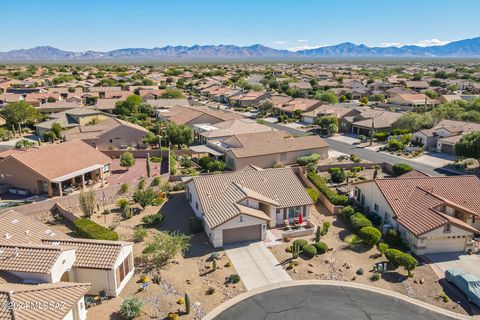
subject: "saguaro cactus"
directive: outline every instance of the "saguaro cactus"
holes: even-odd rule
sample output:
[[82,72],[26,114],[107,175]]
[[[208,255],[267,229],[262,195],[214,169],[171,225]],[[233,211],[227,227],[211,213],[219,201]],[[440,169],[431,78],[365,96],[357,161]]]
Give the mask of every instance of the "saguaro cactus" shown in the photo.
[[185,293],[184,301],[185,303],[185,310],[186,314],[190,314],[190,307],[191,307],[189,295],[188,293]]

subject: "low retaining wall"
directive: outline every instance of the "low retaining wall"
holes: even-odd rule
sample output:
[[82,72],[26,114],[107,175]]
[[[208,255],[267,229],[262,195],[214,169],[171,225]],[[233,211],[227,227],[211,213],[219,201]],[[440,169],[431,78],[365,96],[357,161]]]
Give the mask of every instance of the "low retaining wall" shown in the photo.
[[62,207],[59,203],[55,203],[55,204],[52,209],[53,210],[55,210],[66,219],[73,223],[74,222],[79,219],[81,218],[79,217],[72,212]]
[[148,150],[150,149],[146,149],[144,150],[106,150],[102,151],[103,153],[112,158],[120,158],[123,153],[128,152],[132,153],[135,159],[136,158],[146,158],[148,153],[151,157],[168,157],[170,151],[166,150],[160,150],[156,149]]
[[[49,213],[54,207],[59,205],[65,210],[73,212],[76,212],[80,210],[79,201],[79,193],[76,193],[61,197],[50,198],[46,200],[29,204],[23,205],[13,208],[9,208],[5,210],[13,210],[27,216],[33,216],[33,215]],[[96,194],[97,204],[100,207],[114,203],[115,203],[118,198],[126,198],[130,196],[133,190],[136,190],[139,180],[136,180],[129,183],[129,194],[124,195],[120,194],[121,184],[112,185],[101,189],[94,190]],[[145,178],[145,185],[150,186],[155,178]],[[168,181],[168,177],[163,177],[164,180]]]

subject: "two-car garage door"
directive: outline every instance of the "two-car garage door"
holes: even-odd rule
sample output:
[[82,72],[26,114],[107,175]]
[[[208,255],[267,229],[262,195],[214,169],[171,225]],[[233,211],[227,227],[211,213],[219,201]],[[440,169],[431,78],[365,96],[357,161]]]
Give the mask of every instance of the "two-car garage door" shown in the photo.
[[223,229],[223,245],[228,244],[241,242],[252,241],[256,241],[261,240],[261,225],[260,224],[256,225],[235,228],[229,229]]
[[466,238],[451,238],[449,239],[431,239],[427,240],[426,254],[445,253],[450,252],[465,252]]

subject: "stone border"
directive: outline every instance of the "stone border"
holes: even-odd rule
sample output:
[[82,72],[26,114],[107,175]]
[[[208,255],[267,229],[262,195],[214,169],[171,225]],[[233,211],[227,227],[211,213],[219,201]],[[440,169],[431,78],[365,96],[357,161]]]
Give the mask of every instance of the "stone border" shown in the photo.
[[328,280],[298,280],[294,281],[282,282],[250,290],[231,299],[218,306],[207,314],[202,320],[212,320],[226,310],[236,304],[246,299],[258,294],[269,291],[282,288],[297,286],[315,285],[347,287],[360,289],[393,297],[418,306],[428,310],[448,316],[457,319],[473,319],[470,317],[459,314],[437,307],[416,299],[388,290],[363,284],[348,282]]

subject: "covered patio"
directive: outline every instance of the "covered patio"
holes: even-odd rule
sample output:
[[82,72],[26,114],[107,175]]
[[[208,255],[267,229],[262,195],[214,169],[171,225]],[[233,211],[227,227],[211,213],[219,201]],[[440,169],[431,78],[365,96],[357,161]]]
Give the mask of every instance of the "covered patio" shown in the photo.
[[105,169],[105,165],[96,164],[77,171],[66,174],[62,176],[51,179],[48,185],[48,193],[49,197],[56,196],[61,196],[69,194],[77,190],[84,189],[87,187],[90,187],[100,182],[103,184],[105,183],[105,179],[107,175],[110,171],[109,164],[107,169]]

